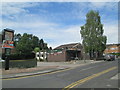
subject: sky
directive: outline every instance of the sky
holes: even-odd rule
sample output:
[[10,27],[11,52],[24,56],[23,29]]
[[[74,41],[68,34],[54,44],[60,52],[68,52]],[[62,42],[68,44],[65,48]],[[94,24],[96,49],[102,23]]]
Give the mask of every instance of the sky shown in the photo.
[[76,43],[82,43],[82,40],[80,32],[80,27],[84,25],[86,22],[86,14],[91,10],[93,10],[98,11],[101,18],[101,23],[103,24],[104,34],[105,35],[107,36],[107,44],[114,44],[118,43],[118,2],[108,2],[105,0],[103,0],[107,2],[92,2],[91,0],[89,0],[89,2],[45,2],[2,2],[2,4],[0,4],[2,12],[1,11],[0,25],[3,25],[0,28],[2,30],[6,28],[9,28],[15,30],[15,33],[22,33],[20,34],[27,33],[32,34],[44,40],[48,44],[49,48],[50,46],[54,48],[58,46],[63,44]]

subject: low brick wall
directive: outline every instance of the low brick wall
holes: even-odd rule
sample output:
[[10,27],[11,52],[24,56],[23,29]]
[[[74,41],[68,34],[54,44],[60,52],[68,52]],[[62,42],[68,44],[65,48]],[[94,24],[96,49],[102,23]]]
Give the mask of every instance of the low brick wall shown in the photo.
[[62,53],[57,53],[49,54],[47,59],[49,63],[50,62],[61,62],[66,61],[66,52],[64,51],[60,52]]

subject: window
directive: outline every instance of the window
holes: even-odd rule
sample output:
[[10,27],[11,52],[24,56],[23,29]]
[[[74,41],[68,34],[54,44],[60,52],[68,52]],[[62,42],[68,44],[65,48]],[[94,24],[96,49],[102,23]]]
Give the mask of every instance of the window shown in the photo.
[[110,48],[110,50],[115,50],[117,48]]

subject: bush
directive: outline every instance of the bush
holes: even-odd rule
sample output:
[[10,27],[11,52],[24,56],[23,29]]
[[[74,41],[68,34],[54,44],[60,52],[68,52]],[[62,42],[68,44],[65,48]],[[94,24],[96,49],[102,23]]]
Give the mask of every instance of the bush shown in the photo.
[[110,53],[114,55],[120,56],[120,53]]
[[[29,53],[31,54],[14,54],[8,55],[8,58],[11,60],[17,60],[30,59],[34,59],[35,58],[35,54],[33,53]],[[2,54],[2,59],[5,60],[5,54]]]
[[[27,68],[36,67],[37,65],[37,61],[34,59],[30,59],[28,60],[10,60],[9,63],[9,68]],[[2,62],[0,65],[0,69],[3,68],[5,68],[5,62]]]

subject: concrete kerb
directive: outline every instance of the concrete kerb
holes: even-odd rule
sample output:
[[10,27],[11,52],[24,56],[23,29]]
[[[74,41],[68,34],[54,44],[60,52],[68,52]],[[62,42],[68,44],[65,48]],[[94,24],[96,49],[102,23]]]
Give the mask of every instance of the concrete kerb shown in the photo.
[[[62,65],[58,67],[53,69],[43,70],[37,71],[33,73],[34,72],[29,72],[25,73],[27,72],[23,73],[16,74],[10,75],[11,74],[6,75],[2,75],[2,78],[0,78],[1,79],[16,78],[19,77],[29,76],[42,74],[54,72],[67,69],[72,68],[74,68],[80,66],[87,65],[93,63],[102,62],[100,61],[95,61],[91,60],[91,61],[86,60],[86,62],[81,63],[79,62],[78,64],[78,61],[73,62],[73,64],[69,65],[64,65],[66,66],[63,65],[62,67]],[[67,63],[67,62],[66,61],[66,63]]]
[[2,78],[0,78],[1,79],[6,79],[15,78],[27,76],[40,75],[41,74],[50,73],[62,70],[68,69],[70,68],[62,68],[64,69],[61,68],[57,69],[45,70],[34,73],[28,73],[16,74],[9,76],[11,75],[3,75]]

